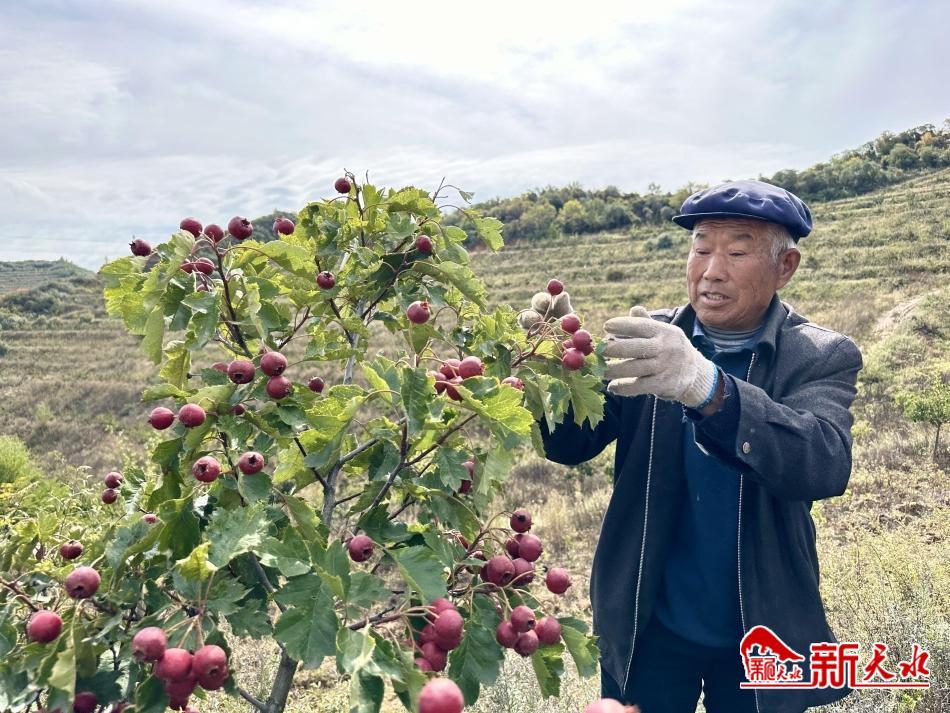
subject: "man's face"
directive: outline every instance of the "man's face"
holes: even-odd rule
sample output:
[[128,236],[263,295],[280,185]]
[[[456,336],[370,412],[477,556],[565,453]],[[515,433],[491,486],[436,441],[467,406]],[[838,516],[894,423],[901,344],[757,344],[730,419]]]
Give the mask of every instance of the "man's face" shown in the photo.
[[766,232],[766,223],[760,220],[740,218],[703,219],[695,227],[693,240],[687,264],[687,285],[690,302],[702,323],[721,329],[740,331],[752,329],[758,326],[775,292],[786,284],[796,269],[801,255],[795,248],[781,254],[777,265],[773,265],[770,254],[770,239]]

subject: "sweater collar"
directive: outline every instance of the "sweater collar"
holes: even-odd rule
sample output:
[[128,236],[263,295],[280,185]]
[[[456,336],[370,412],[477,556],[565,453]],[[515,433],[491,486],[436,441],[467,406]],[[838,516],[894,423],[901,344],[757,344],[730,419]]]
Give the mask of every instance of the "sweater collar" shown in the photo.
[[[780,330],[791,310],[775,292],[764,316],[763,324],[754,350],[767,350],[774,354]],[[677,325],[688,335],[693,335],[698,322],[695,311],[691,304],[687,304],[676,311],[670,323]]]

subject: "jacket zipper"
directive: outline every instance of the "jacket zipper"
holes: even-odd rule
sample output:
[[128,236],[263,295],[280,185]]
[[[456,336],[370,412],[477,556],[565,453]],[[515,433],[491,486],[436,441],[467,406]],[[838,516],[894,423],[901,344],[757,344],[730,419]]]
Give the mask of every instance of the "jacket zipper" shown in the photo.
[[[737,568],[740,614],[743,636],[747,631],[742,593],[741,558],[741,546],[742,500],[744,477],[744,473],[740,471],[739,505],[738,510],[737,539]],[[756,355],[753,351],[747,372],[746,381],[748,384],[750,379],[752,368],[755,362]],[[758,694],[758,689],[753,689],[755,703],[757,713],[760,712]]]
[[646,487],[644,524],[641,545],[635,600],[633,637],[631,641],[631,649],[625,673],[622,691],[626,691],[629,679],[638,624],[639,599],[646,540],[649,510],[649,499],[652,471],[654,448],[655,424],[658,398],[654,396],[651,424],[650,446]]

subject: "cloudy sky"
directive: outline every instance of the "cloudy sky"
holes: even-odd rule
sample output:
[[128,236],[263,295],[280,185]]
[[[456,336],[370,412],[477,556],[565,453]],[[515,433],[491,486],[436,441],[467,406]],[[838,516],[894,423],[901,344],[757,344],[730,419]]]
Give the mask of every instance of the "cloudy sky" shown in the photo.
[[514,194],[533,187],[569,183],[643,191],[651,181],[671,190],[693,181],[712,182],[805,167],[881,133],[950,118],[950,54],[945,50],[950,5],[942,0],[907,2],[696,1],[498,2],[322,2],[297,0],[21,0],[0,5],[0,260],[67,258],[92,269],[125,252],[131,235],[161,241],[185,214],[224,224],[235,213],[252,217],[329,195],[343,166],[380,184],[434,188],[442,177],[484,198]]

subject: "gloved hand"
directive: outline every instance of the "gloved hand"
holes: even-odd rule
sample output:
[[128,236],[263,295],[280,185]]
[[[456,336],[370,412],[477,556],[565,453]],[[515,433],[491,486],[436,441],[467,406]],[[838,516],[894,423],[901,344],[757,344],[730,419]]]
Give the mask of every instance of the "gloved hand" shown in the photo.
[[604,378],[609,379],[608,391],[621,396],[652,394],[660,398],[679,402],[690,408],[700,408],[708,403],[714,394],[718,376],[718,368],[697,350],[679,327],[652,319],[646,309],[637,305],[630,310],[630,316],[609,319],[603,326],[608,335],[607,345],[603,353],[605,357],[617,359],[608,363]]
[[534,294],[531,300],[531,307],[521,311],[518,315],[519,324],[530,333],[531,328],[536,324],[542,321],[553,321],[573,312],[569,295],[565,290],[554,297],[546,291]]

